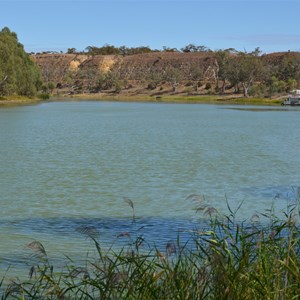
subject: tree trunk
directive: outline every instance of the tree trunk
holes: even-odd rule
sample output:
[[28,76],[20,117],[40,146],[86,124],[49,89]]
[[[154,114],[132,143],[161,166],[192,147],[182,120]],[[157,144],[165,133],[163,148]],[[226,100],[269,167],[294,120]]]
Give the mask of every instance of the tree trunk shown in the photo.
[[175,93],[177,88],[178,84],[177,82],[173,82],[172,85],[173,93]]
[[248,86],[244,83],[242,83],[244,91],[244,97],[248,97],[247,98],[249,97],[248,90],[249,90],[249,86]]
[[1,85],[3,83],[7,80],[8,76],[6,75],[0,83]]
[[226,93],[225,92],[225,88],[226,84],[225,85],[225,80],[223,80],[222,85],[222,94]]

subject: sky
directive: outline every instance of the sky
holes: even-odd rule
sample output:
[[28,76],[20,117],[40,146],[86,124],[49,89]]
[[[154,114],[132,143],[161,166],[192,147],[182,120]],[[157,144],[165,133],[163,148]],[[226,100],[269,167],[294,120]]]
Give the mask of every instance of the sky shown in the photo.
[[153,49],[161,49],[165,46],[179,49],[189,44],[202,45],[214,50],[234,48],[240,51],[252,52],[257,46],[265,53],[284,51],[300,51],[300,0],[209,0],[84,0],[0,0],[0,30],[5,26],[17,33],[19,40],[24,46],[27,52],[58,51],[66,52],[68,48],[75,48],[79,51],[84,51],[86,47],[91,46],[101,47],[107,43],[118,47],[124,45],[128,47],[148,46]]

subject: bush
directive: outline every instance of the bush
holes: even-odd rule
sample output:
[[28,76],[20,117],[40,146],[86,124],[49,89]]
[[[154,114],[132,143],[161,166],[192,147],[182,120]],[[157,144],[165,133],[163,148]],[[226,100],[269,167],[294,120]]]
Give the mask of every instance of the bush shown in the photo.
[[152,82],[148,83],[147,89],[153,90],[156,89],[157,85],[155,84],[157,83]]
[[187,94],[194,92],[194,87],[190,86],[187,87],[183,89],[185,90],[182,92],[187,93],[189,93]]
[[41,93],[39,96],[40,99],[42,100],[46,100],[50,99],[50,95],[47,93]]
[[211,83],[206,83],[205,88],[207,90],[211,89],[212,87]]
[[268,89],[266,85],[261,83],[261,84],[256,85],[252,86],[250,90],[249,91],[249,96],[257,96],[262,98],[266,96],[268,93]]

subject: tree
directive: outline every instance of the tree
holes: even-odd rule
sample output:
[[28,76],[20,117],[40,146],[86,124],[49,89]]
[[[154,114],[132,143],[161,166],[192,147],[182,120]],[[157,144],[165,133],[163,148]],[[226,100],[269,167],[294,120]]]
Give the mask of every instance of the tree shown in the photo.
[[148,80],[148,84],[147,88],[152,90],[156,88],[162,81],[162,74],[161,72],[157,72],[153,71],[148,74],[144,74],[146,75],[146,79]]
[[17,34],[10,31],[9,27],[4,27],[0,32],[0,94],[1,96],[16,94],[29,96],[33,96],[41,85],[40,73],[39,69],[35,63],[25,51],[22,44],[18,42]]
[[290,79],[300,80],[300,61],[299,57],[295,57],[288,55],[290,56],[286,56],[281,63],[280,66],[279,78],[283,80],[287,81]]
[[260,56],[262,52],[259,47],[257,47],[254,49],[255,50],[250,53],[250,54],[254,56]]
[[68,48],[67,50],[67,54],[76,54],[77,52],[76,48]]
[[173,48],[165,46],[163,46],[163,50],[161,51],[166,52],[178,52],[178,49],[177,48]]
[[194,62],[190,64],[189,69],[190,73],[189,76],[194,83],[194,90],[197,91],[198,91],[199,85],[201,81],[204,77],[204,70],[203,66],[196,62]]
[[105,45],[101,47],[91,46],[86,47],[86,51],[91,55],[116,55],[120,54],[120,50],[114,46],[113,45],[105,44]]
[[175,67],[171,65],[169,65],[165,70],[163,77],[164,79],[172,85],[173,91],[175,94],[178,85],[180,81],[182,78],[182,73],[180,69]]
[[239,54],[231,57],[229,59],[225,66],[225,72],[226,76],[232,85],[236,87],[237,92],[239,88],[239,84],[241,84],[243,88],[243,92],[245,97],[249,97],[249,90],[255,81],[259,79],[262,74],[263,67],[260,59],[257,55],[241,52]]
[[249,90],[255,81],[258,80],[260,75],[261,75],[262,65],[261,61],[256,55],[248,54],[241,53],[239,59],[238,57],[238,61],[240,65],[239,76],[239,80],[243,87],[244,95],[245,97],[249,97]]
[[216,66],[217,66],[216,70],[217,80],[217,90],[219,87],[219,82],[221,79],[222,83],[222,93],[226,92],[225,91],[225,88],[226,80],[228,80],[228,70],[230,59],[230,50],[219,50],[215,52],[216,62]]
[[239,88],[240,78],[239,74],[240,72],[240,66],[236,56],[229,57],[229,58],[227,62],[224,66],[225,67],[224,72],[224,74],[226,74],[224,78],[227,78],[228,80],[235,89],[235,92],[239,92]]
[[189,44],[187,45],[183,48],[181,48],[181,51],[186,53],[193,52],[208,52],[209,50],[206,46],[200,45],[202,46],[197,46],[193,44]]
[[281,93],[286,91],[286,84],[283,80],[279,80],[274,76],[272,76],[268,81],[270,96],[271,96],[275,93]]

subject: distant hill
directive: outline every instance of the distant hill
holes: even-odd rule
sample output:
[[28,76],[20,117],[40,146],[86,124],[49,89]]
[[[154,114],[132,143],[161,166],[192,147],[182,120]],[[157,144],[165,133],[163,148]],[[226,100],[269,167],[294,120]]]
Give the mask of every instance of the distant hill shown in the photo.
[[[58,54],[35,54],[31,56],[36,62],[40,68],[45,85],[45,89],[50,88],[52,92],[63,94],[92,93],[104,93],[151,94],[155,95],[175,93],[184,94],[231,93],[239,92],[249,83],[249,91],[260,85],[260,89],[266,89],[261,93],[281,92],[286,92],[292,88],[299,88],[300,78],[300,52],[288,52],[274,53],[257,56],[250,54],[208,51],[209,52],[192,52],[188,53],[176,52],[155,52],[125,56],[119,55]],[[257,64],[255,70],[252,61]],[[281,88],[275,87],[280,82]],[[252,74],[252,78],[244,78]],[[245,74],[241,74],[242,69]]]

